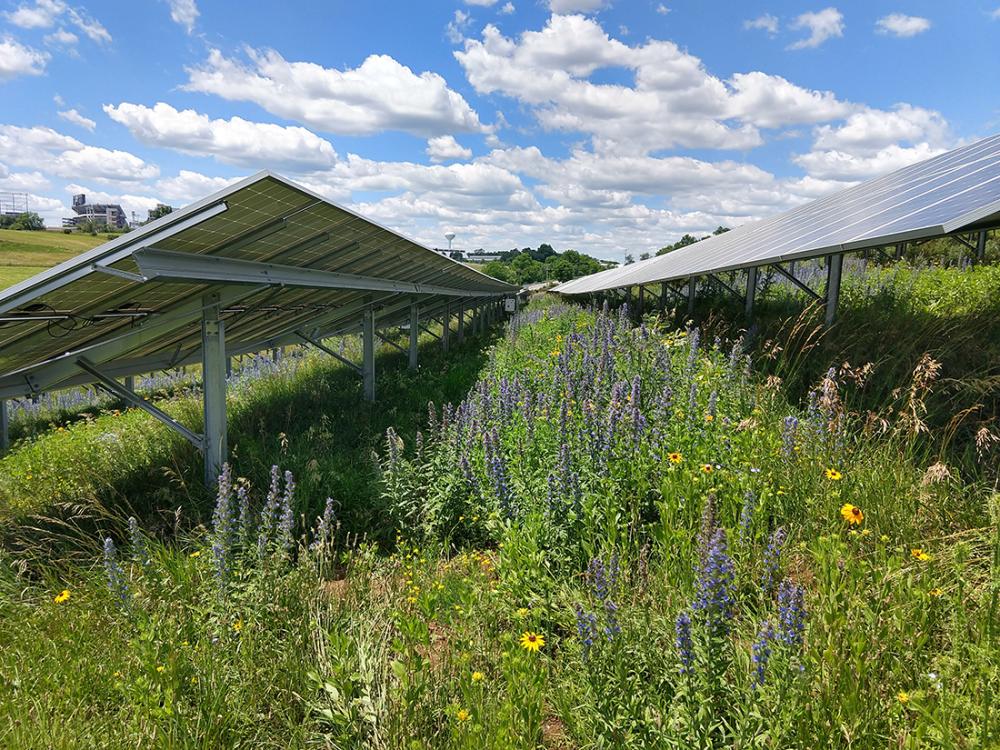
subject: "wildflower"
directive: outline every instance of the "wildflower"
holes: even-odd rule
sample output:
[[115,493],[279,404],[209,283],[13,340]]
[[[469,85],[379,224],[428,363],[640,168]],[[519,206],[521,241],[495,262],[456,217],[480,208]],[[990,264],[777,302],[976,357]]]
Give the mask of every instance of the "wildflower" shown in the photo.
[[845,503],[840,510],[840,514],[847,523],[851,525],[858,525],[862,523],[864,519],[864,515],[860,508],[849,503]]
[[593,613],[589,613],[584,611],[581,605],[577,604],[575,608],[578,635],[583,646],[583,658],[587,659],[595,638],[597,631],[597,616]]
[[678,452],[672,452],[668,454],[668,459],[671,463],[678,464],[682,462],[683,458],[682,454]]
[[544,635],[529,631],[525,631],[520,638],[520,645],[526,650],[530,652],[538,652],[545,644]]
[[63,589],[59,594],[55,596],[53,601],[57,604],[61,604],[69,600],[71,595],[69,589]]
[[897,699],[900,703],[904,705],[908,703],[910,699],[910,697],[908,693],[904,691],[897,692]]
[[787,537],[783,527],[778,527],[771,535],[763,557],[763,571],[761,585],[765,592],[769,595],[773,594],[774,590],[777,585],[781,562],[781,553]]
[[728,554],[726,534],[724,529],[717,527],[702,555],[702,561],[698,567],[697,595],[693,607],[703,618],[707,628],[712,635],[725,636],[728,632],[735,602],[734,591],[734,568],[732,559]]
[[826,478],[832,481],[840,481],[843,476],[840,471],[834,468],[827,468],[825,471]]
[[164,673],[165,671],[165,666],[161,665],[156,666],[156,671],[159,673]]
[[238,619],[233,623],[232,628],[234,632],[239,633],[241,632],[244,626],[242,619]]
[[412,596],[408,596],[406,599],[407,603],[411,604],[415,604],[417,600],[416,597]]
[[911,556],[915,559],[922,561],[927,561],[931,560],[931,556],[921,548],[912,548],[911,551]]
[[456,718],[459,722],[463,722],[467,721],[470,717],[470,713],[464,709],[460,709],[456,714]]
[[686,673],[690,671],[694,660],[694,653],[693,644],[691,636],[691,618],[687,611],[682,611],[677,617],[675,623],[675,643],[681,664],[681,674]]
[[756,683],[759,685],[764,685],[766,673],[766,668],[771,655],[771,642],[774,640],[775,634],[773,626],[770,621],[766,620],[761,623],[758,633],[757,639],[753,644],[751,650],[752,661],[754,665],[756,674]]
[[787,645],[798,647],[802,645],[805,626],[806,611],[804,602],[805,592],[803,587],[789,579],[785,579],[779,586],[778,593],[779,630],[778,635],[781,641]]
[[704,473],[708,474],[713,472],[714,471],[714,467],[710,464],[703,464],[701,467],[701,471]]
[[929,595],[933,597],[939,597],[943,595],[943,589],[936,587],[929,590]]
[[119,605],[123,608],[128,606],[130,597],[127,583],[122,569],[117,560],[117,552],[112,539],[108,536],[104,542],[103,555],[109,590],[118,600]]
[[484,673],[480,671],[473,671],[471,677],[472,681],[476,683],[483,681],[485,677]]
[[194,559],[200,557],[201,553],[201,551],[197,550],[189,554],[189,558]]
[[129,516],[128,523],[131,550],[133,559],[139,562],[143,565],[148,565],[149,561],[149,557],[145,539],[139,527],[138,520],[133,516]]
[[886,543],[890,541],[889,535],[883,534],[880,537],[880,541],[884,543]]
[[715,418],[715,416],[714,415],[709,413],[705,415],[705,421],[709,423],[713,422]]
[[517,610],[516,615],[519,619],[525,619],[529,614],[529,609],[522,607]]

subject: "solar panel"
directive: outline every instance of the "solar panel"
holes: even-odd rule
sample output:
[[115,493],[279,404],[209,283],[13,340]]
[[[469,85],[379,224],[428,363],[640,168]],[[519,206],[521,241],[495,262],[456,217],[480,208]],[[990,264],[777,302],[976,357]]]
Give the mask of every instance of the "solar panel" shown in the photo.
[[[0,293],[0,398],[51,389],[87,376],[64,362],[82,352],[123,375],[133,361],[140,372],[193,359],[201,348],[201,297],[212,290],[221,294],[228,352],[254,351],[292,340],[297,329],[306,328],[322,336],[327,327],[343,330],[360,325],[363,309],[374,306],[385,312],[381,325],[405,322],[401,300],[410,297],[399,292],[266,284],[255,285],[155,277],[144,279],[137,260],[150,250],[269,264],[309,271],[310,275],[337,274],[365,279],[375,287],[378,280],[410,284],[425,310],[435,310],[443,297],[416,291],[425,288],[472,299],[512,293],[515,288],[460,264],[273,174],[264,171],[210,197],[83,254]],[[155,334],[142,335],[143,328],[155,329]]]
[[873,247],[944,235],[980,225],[990,217],[1000,223],[1000,135],[996,135],[890,173],[761,221],[746,224],[728,232],[638,263],[607,270],[558,285],[553,290],[570,296],[657,282],[679,280],[701,275]]

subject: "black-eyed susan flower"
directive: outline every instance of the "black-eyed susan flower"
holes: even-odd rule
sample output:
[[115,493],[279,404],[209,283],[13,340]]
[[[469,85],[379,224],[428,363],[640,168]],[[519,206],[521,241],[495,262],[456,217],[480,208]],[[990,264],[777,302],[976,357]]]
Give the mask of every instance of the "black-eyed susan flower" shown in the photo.
[[828,468],[824,471],[826,479],[833,481],[840,481],[843,477],[841,472],[834,468]]
[[55,596],[53,601],[57,604],[60,604],[64,603],[70,599],[71,594],[68,589],[65,589]]
[[860,508],[849,503],[845,503],[840,510],[840,514],[849,525],[860,525],[864,519],[864,514]]
[[911,555],[914,559],[925,562],[932,559],[930,554],[925,551],[921,548],[912,548],[911,551]]
[[543,635],[529,631],[525,631],[520,638],[520,645],[526,650],[530,652],[538,652],[545,644],[545,640]]
[[714,472],[714,467],[710,464],[705,463],[701,467],[701,472],[708,474]]
[[672,452],[668,454],[668,459],[671,463],[678,464],[683,461],[683,457],[681,453],[677,452]]
[[244,626],[242,619],[237,619],[232,626],[233,631],[237,633],[241,632]]

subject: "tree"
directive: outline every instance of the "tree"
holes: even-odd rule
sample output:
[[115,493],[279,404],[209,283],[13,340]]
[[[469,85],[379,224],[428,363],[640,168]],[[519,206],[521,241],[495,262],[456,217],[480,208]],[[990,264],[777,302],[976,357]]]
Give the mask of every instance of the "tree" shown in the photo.
[[663,255],[677,249],[696,243],[700,240],[692,235],[685,233],[679,241],[671,245],[668,245],[662,248],[657,252],[657,256]]
[[458,250],[450,250],[449,253],[449,257],[454,260],[459,261],[463,260],[463,255],[462,251]]
[[563,282],[603,270],[600,262],[593,258],[573,250],[568,250],[560,254],[552,255],[545,263],[546,274],[548,278]]
[[634,258],[631,254],[627,253],[624,256],[624,265],[629,265],[634,263],[635,262]]
[[713,231],[712,235],[719,235],[724,233],[730,231],[730,228],[720,225]]
[[651,256],[652,255],[648,252],[644,252],[640,254],[639,258],[641,261],[648,260]]
[[13,230],[36,231],[40,231],[45,229],[44,221],[36,212],[24,212],[17,216],[10,226]]
[[525,284],[539,282],[545,280],[545,268],[542,263],[535,260],[527,252],[523,252],[514,259],[510,265],[516,276],[518,284]]
[[155,208],[148,211],[148,221],[152,221],[173,212],[173,208],[171,206],[163,204],[158,204]]
[[504,282],[513,284],[517,284],[517,277],[515,272],[510,265],[497,260],[486,263],[481,269],[483,273]]

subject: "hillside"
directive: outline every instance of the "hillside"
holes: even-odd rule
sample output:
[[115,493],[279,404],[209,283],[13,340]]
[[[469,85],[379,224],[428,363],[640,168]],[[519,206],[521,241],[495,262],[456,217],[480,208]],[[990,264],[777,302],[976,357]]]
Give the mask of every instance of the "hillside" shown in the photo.
[[106,241],[106,236],[102,234],[95,236],[77,233],[67,234],[60,231],[43,231],[35,232],[0,229],[0,289],[6,288]]

